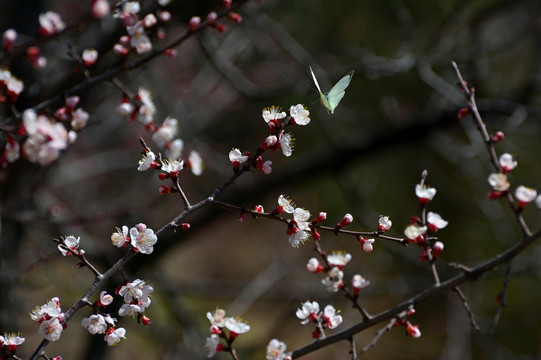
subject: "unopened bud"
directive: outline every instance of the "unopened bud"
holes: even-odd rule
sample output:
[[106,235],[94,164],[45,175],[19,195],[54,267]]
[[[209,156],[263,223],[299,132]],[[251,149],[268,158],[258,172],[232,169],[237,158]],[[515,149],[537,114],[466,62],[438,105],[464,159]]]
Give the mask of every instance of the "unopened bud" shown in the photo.
[[504,133],[501,131],[497,131],[495,135],[491,137],[493,138],[491,139],[493,143],[499,142],[503,140],[504,138]]
[[337,226],[337,228],[341,228],[347,226],[351,224],[353,220],[353,216],[351,214],[347,213],[348,214],[345,214],[343,218]]
[[201,21],[200,17],[194,16],[189,21],[189,29],[192,31],[194,31],[199,25]]

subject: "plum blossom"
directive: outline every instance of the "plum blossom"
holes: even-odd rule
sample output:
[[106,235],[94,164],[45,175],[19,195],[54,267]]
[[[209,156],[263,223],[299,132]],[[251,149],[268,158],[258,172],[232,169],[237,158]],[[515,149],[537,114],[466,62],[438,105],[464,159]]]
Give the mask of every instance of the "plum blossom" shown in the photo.
[[416,224],[410,224],[404,231],[404,233],[409,240],[417,242],[422,241],[422,237],[426,232],[428,228],[427,226],[423,226]]
[[514,160],[512,155],[508,153],[503,153],[499,158],[499,164],[504,172],[509,172],[513,170],[517,165],[518,163]]
[[31,319],[38,322],[46,317],[51,318],[60,317],[62,313],[58,297],[53,297],[55,298],[50,299],[46,304],[36,307],[30,314]]
[[176,178],[177,177],[179,172],[183,169],[184,161],[182,160],[163,160],[162,163],[161,170],[169,174],[172,178]]
[[203,165],[203,161],[201,157],[197,151],[192,150],[189,155],[188,158],[188,164],[191,170],[194,175],[199,176],[202,174],[204,166]]
[[117,293],[124,298],[125,303],[121,307],[117,313],[121,316],[135,316],[138,314],[142,314],[151,303],[150,297],[153,291],[153,287],[147,284],[142,280],[138,279],[133,282],[123,285]]
[[290,107],[290,115],[292,119],[293,122],[298,125],[306,125],[310,123],[309,111],[301,104],[297,104]]
[[4,336],[0,336],[0,347],[3,346],[7,346],[9,351],[13,354],[15,352],[19,345],[23,344],[25,342],[25,338],[21,336],[21,334],[8,333],[4,333]]
[[101,291],[100,294],[99,298],[98,305],[105,306],[103,307],[110,305],[113,301],[113,296],[109,294],[105,291]]
[[176,135],[178,131],[178,120],[171,117],[167,117],[164,121],[162,125],[156,130],[152,137],[153,141],[160,147],[165,147],[167,143],[172,141]]
[[267,347],[266,358],[266,360],[285,360],[291,357],[289,353],[285,353],[287,347],[285,343],[276,339],[272,339],[269,343]]
[[373,245],[372,245],[375,241],[375,239],[365,239],[365,238],[361,236],[359,239],[359,241],[361,245],[364,252],[369,253],[373,251]]
[[28,137],[23,145],[24,151],[28,160],[35,163],[37,162],[41,165],[47,165],[56,159],[59,155],[61,150],[65,149],[68,144],[68,133],[65,127],[59,123],[53,123],[44,115],[38,115],[32,110],[26,110],[23,114],[23,123],[27,133]]
[[107,329],[108,328],[107,324],[103,315],[99,314],[94,314],[87,318],[83,318],[82,322],[81,323],[83,327],[87,328],[90,334],[94,334],[92,335],[104,333]]
[[428,226],[428,230],[434,232],[440,229],[444,228],[448,225],[448,221],[444,220],[439,214],[432,212],[428,212],[427,217]]
[[72,251],[71,253],[66,247],[72,250],[75,254],[79,254],[80,255],[84,254],[84,250],[77,250],[78,246],[79,248],[80,237],[76,237],[71,235],[69,236],[68,236],[64,239],[63,244],[58,244],[58,248],[64,257],[65,256],[72,255]]
[[306,266],[308,271],[312,272],[313,273],[318,273],[324,271],[324,267],[321,264],[318,259],[314,258],[310,258]]
[[330,266],[335,266],[342,270],[345,265],[351,260],[352,256],[351,254],[342,252],[333,252],[327,256],[327,260]]
[[295,208],[294,209],[294,204],[292,200],[281,194],[278,199],[278,207],[276,210],[277,213],[281,213],[285,212],[291,214],[294,212]]
[[208,354],[208,358],[212,358],[216,353],[217,352],[221,352],[223,349],[223,344],[220,343],[220,338],[219,336],[215,334],[211,334],[206,340],[206,347]]
[[489,175],[488,180],[489,185],[496,191],[500,192],[507,191],[510,186],[510,184],[508,180],[507,179],[507,175],[502,173],[493,173]]
[[136,116],[137,120],[146,125],[152,123],[156,112],[156,108],[152,99],[150,91],[143,87],[139,87],[136,99],[140,101],[142,104],[139,108]]
[[[5,87],[6,92],[10,99],[13,103],[17,98],[18,96],[24,89],[24,83],[20,80],[13,76],[9,70],[5,69],[0,69],[0,89]],[[6,101],[1,96],[0,98],[0,103]]]
[[50,11],[48,12],[39,14],[40,33],[45,36],[53,35],[60,32],[65,29],[66,25],[62,20],[59,14],[55,12]]
[[317,321],[320,309],[319,305],[316,301],[312,302],[308,301],[302,304],[300,309],[297,309],[296,316],[301,320],[301,324],[305,325],[306,324]]
[[297,208],[293,211],[294,223],[294,232],[289,238],[289,243],[294,247],[298,247],[308,239],[310,235],[309,228],[310,224],[309,219],[311,215],[309,211],[301,208]]
[[78,109],[72,113],[72,119],[70,124],[73,130],[80,130],[84,128],[88,122],[89,116],[88,112],[84,111],[84,110],[80,108]]
[[261,156],[259,156],[256,160],[256,167],[262,172],[267,175],[271,173],[272,171],[271,164],[272,166],[272,161],[269,160],[265,161],[264,162]]
[[215,308],[217,309],[213,312],[207,312],[206,315],[207,318],[210,322],[212,326],[223,327],[225,326],[225,318],[226,320],[225,314],[226,314],[225,310],[220,308]]
[[241,167],[239,166],[247,161],[248,161],[249,157],[248,155],[242,154],[240,150],[236,148],[235,148],[230,151],[229,155],[229,159],[235,168]]
[[151,151],[146,151],[143,156],[141,160],[139,160],[137,171],[145,171],[149,169],[156,158],[156,155]]
[[117,231],[111,235],[111,240],[113,244],[113,245],[119,248],[123,247],[125,244],[129,239],[128,234],[129,236],[129,231],[127,226],[123,225],[121,229],[117,227],[116,229]]
[[282,150],[283,154],[287,157],[291,156],[293,151],[293,141],[292,134],[281,131],[278,138],[279,143]]
[[354,295],[358,295],[359,291],[370,285],[370,281],[366,279],[359,274],[355,274],[352,278],[352,286],[354,290]]
[[102,18],[106,16],[110,13],[110,6],[107,0],[96,0],[95,2],[94,0],[91,9],[91,11],[92,15],[96,18]]
[[342,316],[337,314],[339,313],[338,312],[332,305],[328,305],[324,308],[322,316],[323,323],[327,328],[332,329],[333,329],[340,325],[343,321]]
[[[229,317],[225,319],[225,327],[230,331],[232,336],[235,336],[250,331],[250,325],[249,325],[245,322],[237,318],[238,319],[230,317]],[[237,335],[233,335],[233,333],[235,334]]]
[[82,51],[81,57],[86,67],[91,66],[95,64],[98,58],[99,54],[97,50],[93,49],[86,49]]
[[108,346],[114,346],[118,344],[122,339],[125,339],[126,330],[123,328],[114,329],[112,326],[107,332],[104,338],[105,341],[107,342]]
[[537,192],[535,189],[529,188],[521,185],[516,188],[515,192],[515,196],[516,198],[519,202],[519,208],[522,208],[527,204],[535,200],[537,196]]
[[418,330],[418,325],[413,325],[409,322],[407,322],[406,328],[408,335],[414,338],[419,338],[421,335],[421,333],[419,329]]
[[422,204],[425,204],[432,200],[436,193],[436,189],[434,188],[429,187],[421,185],[422,184],[417,184],[415,188],[415,191],[416,195],[419,199]]
[[392,226],[392,222],[388,216],[380,216],[378,220],[378,229],[383,232],[388,231],[391,227]]
[[263,109],[262,116],[266,123],[273,122],[278,122],[278,120],[286,117],[286,113],[285,112],[281,112],[281,108],[280,107],[270,106],[272,107]]
[[328,272],[328,276],[326,278],[322,279],[322,284],[326,286],[327,290],[330,292],[338,292],[339,290],[343,285],[343,278],[344,274],[338,267],[334,267]]
[[166,146],[166,157],[171,159],[176,158],[180,158],[183,148],[184,148],[184,144],[183,140],[179,139],[174,139],[173,141],[169,142]]
[[140,223],[134,227],[133,226],[130,230],[131,245],[139,252],[145,254],[151,254],[153,251],[153,246],[157,241],[157,237],[152,229],[147,228],[145,224]]
[[17,32],[13,29],[11,28],[6,30],[3,34],[3,39],[4,49],[9,52],[12,48],[18,37],[18,36]]
[[57,317],[42,321],[39,326],[39,333],[44,336],[45,339],[52,342],[59,340],[63,329],[64,328]]

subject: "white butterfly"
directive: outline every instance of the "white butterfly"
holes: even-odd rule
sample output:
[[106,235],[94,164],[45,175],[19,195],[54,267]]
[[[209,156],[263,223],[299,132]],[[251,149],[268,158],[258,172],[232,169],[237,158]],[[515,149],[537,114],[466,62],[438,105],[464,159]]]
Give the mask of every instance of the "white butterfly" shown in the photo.
[[333,114],[335,109],[345,94],[345,90],[349,85],[351,81],[354,72],[353,70],[339,80],[332,88],[327,94],[323,94],[318,83],[311,66],[310,65],[310,70],[315,84],[319,93],[321,102],[324,107],[327,108],[330,113]]

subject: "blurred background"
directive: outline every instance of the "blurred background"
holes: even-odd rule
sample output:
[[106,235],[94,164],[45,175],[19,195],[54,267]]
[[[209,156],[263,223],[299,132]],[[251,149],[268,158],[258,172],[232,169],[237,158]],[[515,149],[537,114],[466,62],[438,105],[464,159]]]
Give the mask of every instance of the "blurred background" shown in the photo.
[[[243,176],[221,196],[221,200],[249,208],[261,203],[268,212],[276,207],[280,193],[315,214],[323,210],[329,215],[326,225],[334,226],[347,211],[355,217],[351,230],[374,231],[379,215],[389,215],[394,224],[388,235],[401,237],[412,216],[419,215],[419,204],[413,190],[425,168],[429,173],[427,183],[439,191],[428,209],[442,215],[450,224],[437,235],[446,247],[437,264],[442,280],[457,274],[446,266],[451,261],[474,265],[498,254],[521,240],[521,233],[504,201],[488,201],[487,176],[493,171],[484,144],[470,118],[458,119],[457,112],[465,103],[449,63],[456,61],[468,83],[476,88],[479,108],[490,132],[503,131],[506,139],[497,145],[497,151],[514,153],[520,164],[510,177],[513,188],[521,184],[536,188],[541,183],[540,148],[541,121],[541,3],[537,0],[429,1],[269,0],[248,2],[238,10],[244,22],[221,21],[229,28],[222,34],[211,28],[181,43],[174,58],[162,56],[117,77],[134,93],[142,85],[150,90],[157,109],[155,121],[159,124],[169,115],[179,120],[179,135],[185,144],[185,153],[193,149],[201,154],[206,170],[198,177],[185,170],[180,181],[192,204],[208,196],[233,174],[227,155],[232,148],[254,151],[269,133],[260,113],[264,107],[304,104],[312,114],[309,126],[291,128],[296,140],[293,156],[288,159],[278,152],[265,155],[273,164],[273,172],[267,176],[254,169]],[[279,338],[292,350],[311,343],[312,326],[302,326],[294,313],[306,299],[340,309],[345,322],[330,335],[362,321],[345,297],[325,291],[320,274],[309,274],[304,265],[314,254],[312,241],[297,249],[290,247],[284,224],[261,219],[238,222],[238,213],[208,207],[188,218],[192,230],[170,233],[159,241],[152,256],[138,256],[125,269],[129,279],[144,279],[156,289],[147,315],[153,320],[150,327],[139,326],[134,319],[121,318],[118,325],[127,329],[127,340],[109,349],[101,336],[91,336],[79,323],[92,312],[83,308],[71,320],[61,339],[46,349],[48,356],[62,355],[66,359],[204,359],[209,324],[204,314],[218,307],[249,322],[252,329],[234,342],[240,359],[263,359],[269,339]],[[57,295],[66,311],[94,281],[88,269],[75,269],[76,260],[62,257],[51,238],[73,234],[79,237],[89,260],[103,272],[126,252],[111,245],[110,238],[116,227],[144,222],[156,231],[182,211],[180,196],[158,194],[160,182],[155,173],[136,171],[142,136],[158,152],[141,123],[132,123],[115,112],[123,94],[108,80],[79,91],[81,107],[90,113],[89,124],[54,164],[42,168],[23,159],[1,170],[0,331],[21,331],[27,339],[17,355],[27,359],[42,339],[28,312]],[[363,357],[367,359],[534,359],[541,355],[541,247],[534,245],[513,261],[506,307],[493,334],[489,334],[505,277],[503,266],[462,287],[482,330],[474,334],[459,298],[452,291],[420,303],[411,321],[419,326],[423,337],[413,340],[400,326],[387,333]],[[67,53],[95,47],[101,54],[97,65],[89,71],[94,76],[120,63],[110,49],[126,31],[111,15],[100,20],[87,19],[90,1],[4,1],[0,3],[0,30],[17,29],[21,42],[31,41],[38,31],[38,13],[56,10],[68,24],[82,24],[54,39],[38,44],[49,65],[41,71],[30,66],[22,54],[0,57],[1,64],[26,83],[16,106],[19,111],[61,94],[83,80]],[[354,257],[344,270],[346,279],[359,272],[372,282],[362,293],[359,301],[372,315],[395,305],[433,284],[428,265],[419,261],[420,250],[376,239],[373,253],[364,253],[354,238],[322,232],[321,246],[327,251],[345,250]],[[221,0],[173,1],[167,8],[173,19],[163,26],[167,40],[153,40],[156,49],[185,32],[189,18],[222,10]],[[322,108],[307,66],[311,65],[324,92],[352,69],[356,72],[334,116]],[[304,359],[348,359],[349,344],[342,342],[308,355]],[[523,212],[533,231],[538,229],[540,214],[533,204]],[[354,336],[359,350],[373,339],[377,326]],[[2,124],[14,124],[9,108],[1,107]],[[142,14],[158,9],[156,2],[142,0]],[[123,277],[111,279],[106,290],[112,293]],[[62,103],[47,108],[53,113]]]

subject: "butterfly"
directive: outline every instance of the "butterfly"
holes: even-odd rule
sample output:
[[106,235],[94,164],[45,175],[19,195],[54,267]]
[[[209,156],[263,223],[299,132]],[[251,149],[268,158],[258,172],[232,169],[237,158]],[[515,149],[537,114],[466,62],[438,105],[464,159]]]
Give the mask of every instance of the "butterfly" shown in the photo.
[[335,109],[345,94],[345,90],[349,85],[351,81],[354,72],[353,70],[339,80],[326,95],[321,90],[311,66],[310,67],[311,75],[319,93],[321,102],[324,107],[327,108],[330,113],[333,114]]

